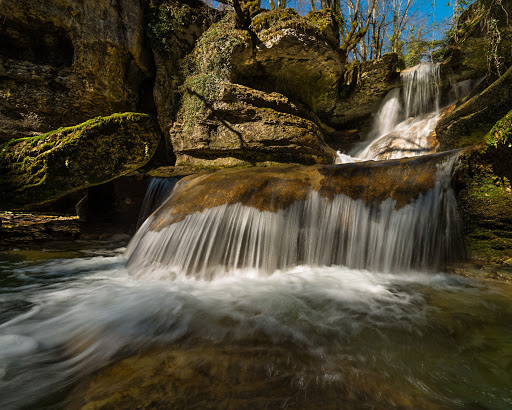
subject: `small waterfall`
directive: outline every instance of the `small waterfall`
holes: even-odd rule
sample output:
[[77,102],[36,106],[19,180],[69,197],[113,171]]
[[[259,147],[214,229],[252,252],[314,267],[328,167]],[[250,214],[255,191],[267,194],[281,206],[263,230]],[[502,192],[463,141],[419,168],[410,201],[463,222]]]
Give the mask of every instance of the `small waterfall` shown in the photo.
[[401,73],[404,95],[405,119],[410,117],[439,111],[439,92],[438,88],[440,76],[439,64],[425,63],[420,64]]
[[153,177],[149,182],[139,214],[137,225],[139,228],[142,224],[152,212],[156,210],[165,200],[172,191],[179,180],[177,177],[163,178]]
[[[195,181],[182,181],[165,204],[145,222],[128,247],[127,251],[129,271],[135,276],[159,279],[190,275],[207,280],[226,275],[233,275],[236,270],[255,271],[259,274],[270,274],[277,270],[304,264],[312,266],[337,265],[386,272],[437,269],[460,256],[462,247],[455,196],[450,187],[450,170],[455,159],[453,155],[437,167],[435,184],[429,191],[418,195],[415,200],[397,209],[397,201],[391,198],[366,202],[361,199],[353,199],[341,193],[329,198],[312,189],[305,199],[298,200],[277,211],[265,211],[240,203],[228,203],[188,214],[177,219],[172,216],[173,203],[180,204],[180,190],[187,191],[187,185]],[[247,191],[240,194],[244,197],[259,194],[250,190],[251,180],[241,181],[239,186],[245,186]],[[397,181],[405,180],[405,173],[418,170],[405,168],[396,173]],[[398,183],[396,191],[407,191],[413,187]],[[361,186],[349,189],[361,190]],[[210,194],[203,191],[204,198]],[[274,198],[283,193],[276,192]]]
[[373,160],[396,159],[406,157],[428,154],[436,152],[438,145],[436,139],[432,134],[440,116],[439,107],[439,92],[438,88],[440,72],[438,64],[422,63],[401,73],[402,89],[393,89],[386,96],[374,118],[372,128],[368,135],[370,142],[365,148],[359,150],[352,156],[338,152],[337,164]]

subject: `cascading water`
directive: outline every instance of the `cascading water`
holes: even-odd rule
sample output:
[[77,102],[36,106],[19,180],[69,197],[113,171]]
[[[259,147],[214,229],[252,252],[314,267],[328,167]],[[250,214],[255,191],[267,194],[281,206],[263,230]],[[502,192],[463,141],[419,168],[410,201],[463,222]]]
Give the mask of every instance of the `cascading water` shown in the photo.
[[[236,270],[248,270],[268,275],[279,269],[287,269],[299,265],[319,266],[342,265],[352,268],[386,272],[438,268],[460,256],[462,240],[457,217],[457,206],[454,194],[450,187],[450,173],[456,154],[445,157],[434,170],[425,168],[421,164],[398,170],[385,178],[397,178],[396,190],[416,189],[405,178],[405,173],[418,172],[423,178],[435,180],[433,187],[404,206],[398,208],[396,199],[388,198],[366,202],[361,199],[353,199],[343,194],[336,194],[332,197],[323,197],[312,189],[304,199],[297,200],[277,211],[264,211],[239,203],[221,205],[188,214],[178,221],[173,223],[173,205],[194,180],[184,181],[156,214],[158,221],[153,224],[154,217],[148,218],[128,247],[129,269],[135,276],[161,279],[189,275],[208,280],[231,274]],[[206,197],[212,193],[207,185],[202,193]],[[248,176],[245,186],[250,187],[251,180]],[[249,193],[241,195],[257,195]]]
[[430,81],[437,75],[434,67],[423,65],[403,74],[404,90],[391,90],[376,118],[371,136],[376,142],[343,165],[236,169],[183,178],[156,212],[149,211],[173,181],[151,180],[142,215],[151,213],[123,253],[118,244],[93,242],[90,249],[70,249],[70,243],[0,251],[0,408],[43,407],[137,408],[142,407],[177,408],[288,408],[510,408],[512,316],[510,305],[512,290],[506,283],[481,282],[438,272],[464,252],[450,175],[458,153],[449,152],[398,160],[364,161],[429,153],[428,133],[437,119],[435,89]]
[[422,63],[401,73],[402,86],[401,90],[397,88],[390,91],[382,103],[374,118],[372,128],[368,135],[369,142],[364,149],[359,149],[352,155],[348,155],[338,152],[337,164],[373,160],[393,159],[433,153],[437,151],[437,142],[432,133],[440,117],[439,98],[439,80],[440,72],[438,64]]
[[165,178],[160,178],[156,177],[150,179],[140,210],[137,225],[139,227],[146,220],[149,215],[161,205],[172,191],[179,180],[177,177]]

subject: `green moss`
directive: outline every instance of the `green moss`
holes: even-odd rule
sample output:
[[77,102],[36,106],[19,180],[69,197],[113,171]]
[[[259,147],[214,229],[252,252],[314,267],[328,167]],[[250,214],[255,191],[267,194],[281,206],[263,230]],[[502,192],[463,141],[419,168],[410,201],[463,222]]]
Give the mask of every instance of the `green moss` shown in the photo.
[[509,145],[509,140],[512,133],[512,110],[499,121],[496,124],[488,133],[485,137],[485,141],[486,145],[491,147],[498,148],[499,145]]
[[512,152],[510,138],[512,131],[512,112],[508,112],[482,139],[480,147],[467,154],[463,158],[467,165],[466,185],[460,196],[462,206],[466,211],[466,223],[468,230],[468,248],[472,258],[499,262],[512,257],[512,188],[511,184],[512,174]]
[[0,208],[6,209],[51,200],[78,189],[106,182],[116,177],[134,170],[147,163],[156,149],[160,138],[151,118],[147,114],[125,113],[92,119],[76,126],[63,128],[34,137],[14,139],[0,146],[0,185],[5,195],[0,200]]
[[167,54],[171,56],[175,45],[174,43],[176,35],[186,26],[192,23],[196,14],[192,8],[187,4],[176,2],[162,2],[161,4],[150,7],[148,19],[148,29],[149,35],[153,42],[154,47],[159,51]]

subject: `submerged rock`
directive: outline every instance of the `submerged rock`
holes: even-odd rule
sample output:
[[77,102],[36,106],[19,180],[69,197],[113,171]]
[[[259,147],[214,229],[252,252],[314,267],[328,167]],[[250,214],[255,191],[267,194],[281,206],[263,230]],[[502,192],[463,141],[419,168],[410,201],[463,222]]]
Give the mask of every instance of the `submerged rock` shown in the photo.
[[103,117],[99,117],[73,127],[63,128],[35,137],[14,139],[0,146],[0,184],[4,194],[0,200],[0,209],[20,208],[54,199],[74,191],[106,182],[137,169],[149,161],[156,149],[160,136],[150,116],[144,114],[126,113]]
[[140,0],[121,0],[114,2],[107,0],[4,0],[1,5],[0,50],[0,140],[44,132],[63,126],[69,126],[100,115],[109,115],[114,112],[137,111],[142,104],[145,80],[151,76],[151,62],[145,46],[144,11]]
[[71,393],[65,403],[66,407],[87,409],[108,408],[216,408],[241,409],[282,407],[336,409],[343,403],[343,409],[360,409],[362,405],[377,408],[399,407],[408,408],[439,408],[439,404],[434,401],[422,390],[409,388],[405,391],[372,369],[357,368],[351,360],[341,357],[333,361],[327,361],[308,353],[306,349],[290,345],[282,346],[260,343],[249,342],[241,346],[211,346],[159,348],[127,358],[82,381]]

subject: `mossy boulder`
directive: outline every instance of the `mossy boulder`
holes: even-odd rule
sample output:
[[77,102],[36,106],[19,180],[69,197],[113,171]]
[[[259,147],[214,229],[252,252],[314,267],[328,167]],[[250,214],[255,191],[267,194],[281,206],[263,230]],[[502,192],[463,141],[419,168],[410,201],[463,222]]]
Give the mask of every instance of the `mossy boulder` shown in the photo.
[[101,184],[137,169],[149,162],[157,147],[160,136],[150,116],[136,113],[113,114],[108,117],[99,117],[73,127],[63,128],[42,135],[12,140],[0,146],[0,184],[3,194],[0,200],[0,209],[15,209],[55,199],[71,192],[91,186]]
[[[332,163],[336,153],[324,143],[322,135],[315,123],[300,117],[297,107],[281,94],[263,92],[240,85],[224,82],[213,82],[209,76],[203,84],[201,78],[193,77],[201,86],[195,89],[190,90],[180,114],[183,122],[176,123],[171,133],[171,137],[177,160],[176,164],[182,166],[225,166],[258,165],[271,162],[312,164],[317,163]],[[214,91],[206,88],[215,86]]]
[[326,10],[301,16],[292,9],[266,11],[259,14],[252,20],[252,27],[258,37],[254,53],[251,57],[253,64],[244,63],[240,74],[243,84],[269,91],[275,91],[285,95],[297,103],[303,104],[323,121],[329,125],[338,95],[338,86],[343,74],[343,58],[339,50],[339,42],[334,27],[334,18],[330,10]]
[[482,144],[462,156],[462,162],[463,166],[461,172],[464,186],[459,195],[460,200],[467,227],[467,240],[470,256],[477,259],[500,263],[512,257],[512,189],[511,185],[512,177],[512,111],[509,111],[486,135]]
[[483,91],[458,106],[455,106],[443,116],[436,127],[436,136],[440,144],[440,149],[462,148],[463,147],[482,143],[486,134],[500,118],[502,118],[512,107],[512,66],[499,78]]

